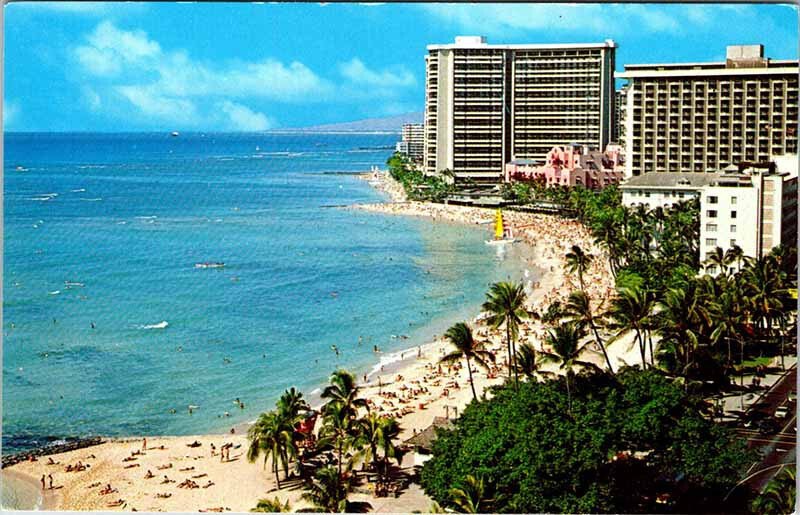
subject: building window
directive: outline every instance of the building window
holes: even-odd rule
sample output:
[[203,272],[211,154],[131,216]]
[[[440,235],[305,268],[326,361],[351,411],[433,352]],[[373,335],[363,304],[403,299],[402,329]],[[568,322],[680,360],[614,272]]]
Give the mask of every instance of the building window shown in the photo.
[[679,192],[678,194],[679,198],[682,198],[680,199],[684,198],[684,194],[683,192]]
[[717,216],[717,211],[715,210],[708,210],[707,213],[707,217],[712,218],[716,218]]
[[650,197],[650,192],[645,192],[645,197],[648,198]]
[[705,240],[706,246],[711,247],[716,247],[717,243],[717,240],[714,238],[708,238]]
[[716,232],[717,230],[717,226],[716,224],[712,224],[708,223],[710,224],[706,224],[706,231],[709,232]]
[[718,197],[716,196],[711,196],[707,197],[707,199],[710,204],[717,204],[718,202]]
[[707,269],[710,274],[716,274],[716,266],[711,266]]
[[737,203],[737,198],[738,197],[735,196],[731,197],[731,203],[732,205],[736,205]]
[[730,227],[730,231],[731,233],[735,233],[737,229],[737,226],[735,225],[731,225]]
[[731,211],[731,219],[736,219],[737,217],[737,212],[735,211]]
[[736,246],[736,239],[730,239],[730,247],[732,247]]

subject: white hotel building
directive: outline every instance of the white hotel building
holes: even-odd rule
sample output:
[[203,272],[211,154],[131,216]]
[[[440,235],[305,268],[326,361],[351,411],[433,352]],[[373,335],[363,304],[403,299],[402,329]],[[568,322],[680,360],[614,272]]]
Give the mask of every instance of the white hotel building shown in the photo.
[[681,201],[698,198],[700,202],[700,258],[702,262],[718,246],[724,251],[735,245],[739,246],[747,257],[761,257],[778,245],[797,246],[798,216],[798,155],[786,155],[764,165],[744,165],[740,168],[730,167],[723,173],[654,173],[628,178],[621,186],[623,204],[627,206],[644,205],[651,209],[659,206],[667,208]]
[[626,177],[653,172],[705,172],[709,170],[719,170],[744,162],[767,162],[776,156],[798,153],[798,81],[800,70],[797,60],[775,60],[764,57],[762,45],[727,46],[726,60],[722,62],[625,65],[625,71],[615,77],[627,79],[625,114]]
[[542,162],[553,147],[579,143],[603,150],[612,138],[615,94],[613,74],[616,44],[611,40],[594,44],[549,44],[489,45],[483,37],[458,36],[454,44],[430,45],[426,57],[426,83],[424,169],[426,174],[437,174],[446,169],[452,170],[456,181],[493,184],[502,182],[505,164],[516,159],[534,159]]

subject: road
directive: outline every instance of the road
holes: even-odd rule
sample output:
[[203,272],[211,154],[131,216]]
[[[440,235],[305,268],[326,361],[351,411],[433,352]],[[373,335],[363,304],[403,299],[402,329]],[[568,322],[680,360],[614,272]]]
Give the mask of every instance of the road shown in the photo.
[[[757,430],[739,429],[738,433],[747,438],[747,444],[749,449],[757,449],[761,454],[762,458],[752,465],[745,476],[754,476],[742,483],[754,491],[761,491],[769,481],[781,468],[777,465],[795,463],[796,433],[797,402],[793,402],[791,406],[791,410],[788,416],[781,421],[780,431],[773,435],[762,435]],[[796,392],[797,368],[793,367],[754,405],[756,409],[772,416],[777,408],[786,401],[790,392]]]

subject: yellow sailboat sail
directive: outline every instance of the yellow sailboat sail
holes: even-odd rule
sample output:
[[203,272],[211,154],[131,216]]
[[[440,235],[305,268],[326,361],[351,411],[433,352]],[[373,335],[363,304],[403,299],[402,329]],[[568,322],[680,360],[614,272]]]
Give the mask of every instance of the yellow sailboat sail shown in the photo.
[[495,228],[495,239],[502,239],[504,235],[504,229],[503,218],[501,209],[497,209],[496,213]]

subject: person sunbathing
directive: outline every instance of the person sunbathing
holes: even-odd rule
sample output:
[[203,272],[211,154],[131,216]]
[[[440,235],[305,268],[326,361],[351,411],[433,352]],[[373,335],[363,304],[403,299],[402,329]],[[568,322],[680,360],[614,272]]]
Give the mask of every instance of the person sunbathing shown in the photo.
[[100,495],[107,495],[111,493],[117,492],[117,489],[113,488],[112,488],[110,484],[106,484],[108,485],[100,491]]
[[138,464],[130,464],[124,467],[125,469],[129,469],[133,468],[140,467],[140,464],[136,463]]
[[145,479],[149,479],[154,477],[153,473],[148,469],[147,472],[144,477]]
[[155,495],[158,498],[162,498],[167,499],[165,498],[169,498],[173,495],[170,493],[160,493]]
[[112,502],[107,503],[107,506],[110,507],[116,507],[121,506],[126,502],[121,498],[117,500]]
[[202,487],[203,489],[208,488],[214,485],[215,483],[209,480],[207,484]]
[[159,466],[158,465],[157,469],[162,470],[169,469],[173,467],[172,463],[168,463],[170,464]]
[[178,470],[183,472],[186,471],[190,471],[194,470],[194,466],[190,467],[180,469]]

